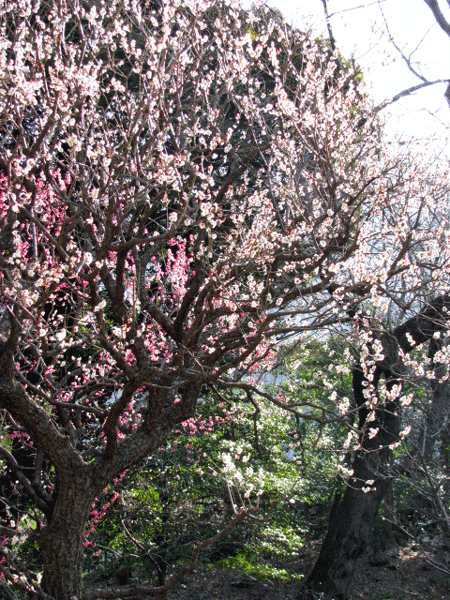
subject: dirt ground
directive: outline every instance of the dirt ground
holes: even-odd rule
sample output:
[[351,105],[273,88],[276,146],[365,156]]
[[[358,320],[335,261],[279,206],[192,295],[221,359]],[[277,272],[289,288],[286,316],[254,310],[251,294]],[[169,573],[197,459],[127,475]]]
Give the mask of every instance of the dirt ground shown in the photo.
[[[450,570],[450,553],[442,551],[428,552],[428,560],[417,548],[413,547],[397,548],[377,556],[365,555],[361,558],[350,592],[350,600],[450,600],[450,576],[431,565],[431,562],[440,563]],[[200,570],[168,594],[168,600],[292,600],[299,582],[285,583],[278,581],[258,581],[256,577],[244,575],[237,570],[225,569],[217,570]],[[292,572],[306,573],[312,564],[317,552],[318,544],[302,554],[299,561],[287,563],[284,567]]]

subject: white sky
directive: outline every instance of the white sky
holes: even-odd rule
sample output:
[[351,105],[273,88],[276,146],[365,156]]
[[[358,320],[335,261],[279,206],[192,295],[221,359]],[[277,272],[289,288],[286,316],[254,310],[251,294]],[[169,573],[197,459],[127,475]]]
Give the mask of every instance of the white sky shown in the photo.
[[[428,79],[450,79],[450,39],[438,26],[430,10],[423,0],[328,0],[328,7],[331,18],[331,23],[337,44],[344,56],[354,57],[356,62],[362,66],[364,77],[377,103],[421,82],[408,69],[405,63],[390,41],[383,17],[383,11],[389,30],[399,47],[413,62],[415,67]],[[445,144],[450,135],[450,108],[444,96],[446,84],[440,84],[417,92],[409,97],[401,100],[383,112],[391,135],[399,135],[405,140],[417,139],[422,144],[425,138],[433,142],[436,151]],[[294,23],[301,29],[311,24],[316,31],[326,32],[322,0],[268,0],[268,4],[278,8],[287,20]],[[442,11],[449,6],[441,0]]]

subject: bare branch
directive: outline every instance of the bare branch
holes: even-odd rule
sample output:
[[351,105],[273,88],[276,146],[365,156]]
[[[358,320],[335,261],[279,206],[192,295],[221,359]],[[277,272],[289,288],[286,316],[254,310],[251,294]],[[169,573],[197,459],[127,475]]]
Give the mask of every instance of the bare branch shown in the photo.
[[[380,111],[404,97],[410,96],[418,90],[438,84],[445,83],[449,83],[449,79],[439,79],[432,81],[426,81],[406,89],[400,92],[394,96],[390,99],[384,101],[380,104],[375,107],[374,109],[376,113]],[[448,91],[446,91],[445,95],[448,101],[449,101],[447,97]]]
[[424,1],[432,11],[436,21],[444,32],[450,37],[450,24],[445,17],[440,8],[437,0],[424,0]]

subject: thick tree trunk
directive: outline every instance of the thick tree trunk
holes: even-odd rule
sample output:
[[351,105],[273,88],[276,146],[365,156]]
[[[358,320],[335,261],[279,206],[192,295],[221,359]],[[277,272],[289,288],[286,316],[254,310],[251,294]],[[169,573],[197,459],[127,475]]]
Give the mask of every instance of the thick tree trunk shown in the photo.
[[[367,383],[360,368],[354,368],[353,381],[355,400],[359,407],[360,450],[355,453],[351,466],[353,472],[348,480],[345,492],[336,494],[329,518],[329,527],[318,558],[313,568],[300,588],[298,600],[314,600],[318,597],[336,600],[344,600],[355,569],[357,560],[367,546],[375,517],[391,480],[390,465],[392,454],[391,445],[398,440],[400,425],[397,402],[379,403],[372,416],[366,406],[364,392]],[[376,370],[373,381],[374,390],[376,390],[381,376],[387,376],[387,388],[391,390],[394,384],[400,385],[399,381],[387,368],[386,364],[380,364]],[[394,355],[385,360],[395,364]]]
[[446,348],[448,344],[447,338],[443,338],[435,339],[431,338],[429,346],[428,357],[430,360],[430,365],[431,373],[430,377],[431,397],[428,410],[425,414],[425,418],[423,426],[419,450],[425,461],[432,456],[436,446],[442,438],[442,435],[448,425],[448,420],[450,409],[448,400],[449,398],[449,380],[445,378],[447,374],[448,366],[435,360],[436,353]]
[[59,482],[57,499],[51,519],[47,526],[42,532],[39,540],[44,562],[42,585],[44,591],[52,596],[57,600],[71,600],[80,598],[82,590],[82,577],[84,554],[84,536],[95,496],[88,470],[80,469],[79,473],[66,476]]
[[345,600],[354,573],[357,560],[367,547],[372,529],[374,520],[391,481],[389,473],[391,454],[389,447],[397,436],[399,431],[400,420],[391,407],[385,409],[373,425],[378,426],[384,421],[379,433],[371,442],[376,438],[382,449],[377,451],[367,447],[356,454],[352,465],[353,473],[349,479],[344,493],[336,496],[329,518],[329,527],[318,558],[313,568],[300,590],[299,599],[315,600],[318,596],[335,600]]
[[354,477],[351,478],[343,495],[336,497],[330,517],[328,530],[318,558],[306,581],[302,586],[298,598],[308,600],[314,600],[318,597],[339,600],[346,598],[347,591],[354,572],[357,560],[368,544],[373,522],[389,483],[389,478],[377,478],[370,491],[363,491],[366,481],[374,478],[374,471],[368,464],[363,456],[359,456],[354,463]]
[[382,537],[383,537],[381,551],[396,545],[396,542],[394,526],[395,519],[394,498],[393,481],[390,480],[384,499],[384,519]]

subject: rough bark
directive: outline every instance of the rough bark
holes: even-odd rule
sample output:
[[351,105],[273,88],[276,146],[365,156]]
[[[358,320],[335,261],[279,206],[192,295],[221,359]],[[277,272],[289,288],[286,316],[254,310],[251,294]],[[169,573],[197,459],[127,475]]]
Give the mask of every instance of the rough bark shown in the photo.
[[49,523],[42,533],[39,540],[41,550],[43,554],[44,562],[42,585],[44,591],[58,600],[70,600],[81,597],[82,587],[82,576],[84,556],[84,535],[87,523],[95,497],[91,476],[87,469],[80,469],[78,473],[73,473],[60,481],[58,495],[53,514]]
[[[389,446],[396,441],[399,432],[400,418],[396,412],[395,407],[390,404],[377,410],[376,419],[370,422],[370,428],[378,428],[378,434],[371,439],[365,431],[360,439],[361,449],[355,454],[352,465],[353,472],[349,479],[344,493],[336,495],[329,518],[329,527],[318,558],[305,583],[301,587],[298,598],[308,600],[317,598],[318,593],[324,598],[344,600],[354,572],[357,560],[367,546],[374,519],[390,483],[389,469],[392,453]],[[355,397],[362,392],[363,378],[359,370],[354,373]],[[363,432],[367,414],[361,417]]]
[[395,514],[394,505],[393,482],[391,479],[386,491],[383,504],[384,518],[382,533],[382,546],[378,549],[384,550],[397,544],[396,536],[396,532],[394,528],[394,522]]
[[[367,546],[375,517],[391,481],[392,444],[397,441],[401,425],[400,408],[396,399],[388,403],[379,403],[368,421],[369,413],[365,400],[364,390],[371,382],[365,380],[362,369],[355,367],[353,374],[353,385],[356,404],[359,408],[359,426],[360,430],[359,449],[354,456],[352,465],[353,473],[349,479],[344,494],[336,496],[329,518],[329,527],[316,563],[299,590],[298,600],[314,600],[318,597],[339,600],[345,599],[359,557]],[[385,358],[377,364],[372,383],[375,394],[381,377],[385,376],[387,389],[395,385],[401,386],[399,349],[406,354],[419,344],[429,341],[435,333],[448,329],[447,318],[450,296],[446,293],[430,303],[419,313],[395,329],[392,335],[381,335]],[[368,435],[369,429],[379,429],[374,438]],[[373,484],[366,483],[373,480]]]
[[432,370],[430,382],[431,394],[428,409],[425,414],[419,449],[425,461],[431,457],[435,449],[436,444],[445,436],[445,432],[448,427],[448,421],[450,409],[448,401],[449,397],[449,380],[445,378],[447,374],[447,365],[435,360],[436,353],[447,346],[447,340],[439,339],[430,340],[428,356],[431,362],[430,367]]

